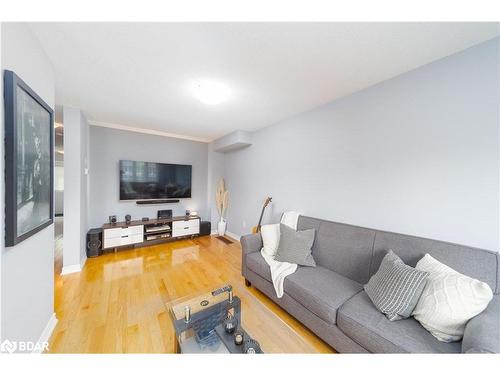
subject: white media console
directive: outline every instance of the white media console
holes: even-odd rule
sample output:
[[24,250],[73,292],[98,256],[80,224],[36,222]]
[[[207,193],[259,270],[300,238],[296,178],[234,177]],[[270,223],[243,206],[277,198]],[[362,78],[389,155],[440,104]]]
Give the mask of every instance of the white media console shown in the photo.
[[181,216],[183,217],[174,217],[170,219],[151,220],[143,222],[141,221],[133,221],[128,224],[124,222],[113,224],[107,224],[103,225],[103,249],[117,248],[122,246],[139,245],[145,246],[162,242],[172,239],[198,235],[200,232],[200,218],[191,216],[189,217]]

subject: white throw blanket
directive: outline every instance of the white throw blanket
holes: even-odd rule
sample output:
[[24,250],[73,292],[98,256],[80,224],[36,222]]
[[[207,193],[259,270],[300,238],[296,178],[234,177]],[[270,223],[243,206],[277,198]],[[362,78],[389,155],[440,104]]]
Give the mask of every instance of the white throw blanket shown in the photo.
[[288,212],[284,212],[281,218],[281,223],[290,227],[294,229],[295,230],[297,230],[297,226],[298,220],[300,213],[293,211],[286,211]]
[[[292,264],[292,263],[276,261],[273,256],[268,255],[262,249],[261,252],[262,255],[270,267],[272,281],[278,298],[282,297],[284,293],[283,289],[285,277],[289,275],[294,273],[297,269],[297,264]],[[296,230],[297,228],[297,223],[300,213],[291,211],[283,213],[281,220],[281,223],[290,227]]]

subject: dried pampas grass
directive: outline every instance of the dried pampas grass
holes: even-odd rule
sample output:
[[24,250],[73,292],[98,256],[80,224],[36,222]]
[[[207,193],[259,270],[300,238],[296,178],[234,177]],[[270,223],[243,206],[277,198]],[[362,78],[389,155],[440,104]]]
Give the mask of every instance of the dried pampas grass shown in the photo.
[[223,178],[222,177],[219,181],[218,186],[216,192],[216,204],[218,212],[222,219],[224,217],[229,203],[229,193],[226,189],[225,186],[225,182]]

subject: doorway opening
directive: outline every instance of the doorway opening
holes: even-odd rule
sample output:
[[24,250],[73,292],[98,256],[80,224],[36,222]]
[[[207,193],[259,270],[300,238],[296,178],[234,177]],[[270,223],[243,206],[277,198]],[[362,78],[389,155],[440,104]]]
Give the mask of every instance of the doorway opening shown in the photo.
[[64,206],[64,141],[63,143],[64,135],[64,128],[62,123],[55,122],[55,169],[54,173],[55,179],[55,198],[54,211],[55,215],[54,222],[55,246],[54,257],[54,270],[56,278],[60,276],[63,265],[63,224],[64,218],[63,214]]

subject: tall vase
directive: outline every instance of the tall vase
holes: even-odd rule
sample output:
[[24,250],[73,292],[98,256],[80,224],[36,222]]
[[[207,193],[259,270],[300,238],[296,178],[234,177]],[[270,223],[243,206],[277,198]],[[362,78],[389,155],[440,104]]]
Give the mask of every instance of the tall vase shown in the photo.
[[227,222],[221,217],[221,218],[218,224],[218,234],[219,236],[223,236],[225,234]]

